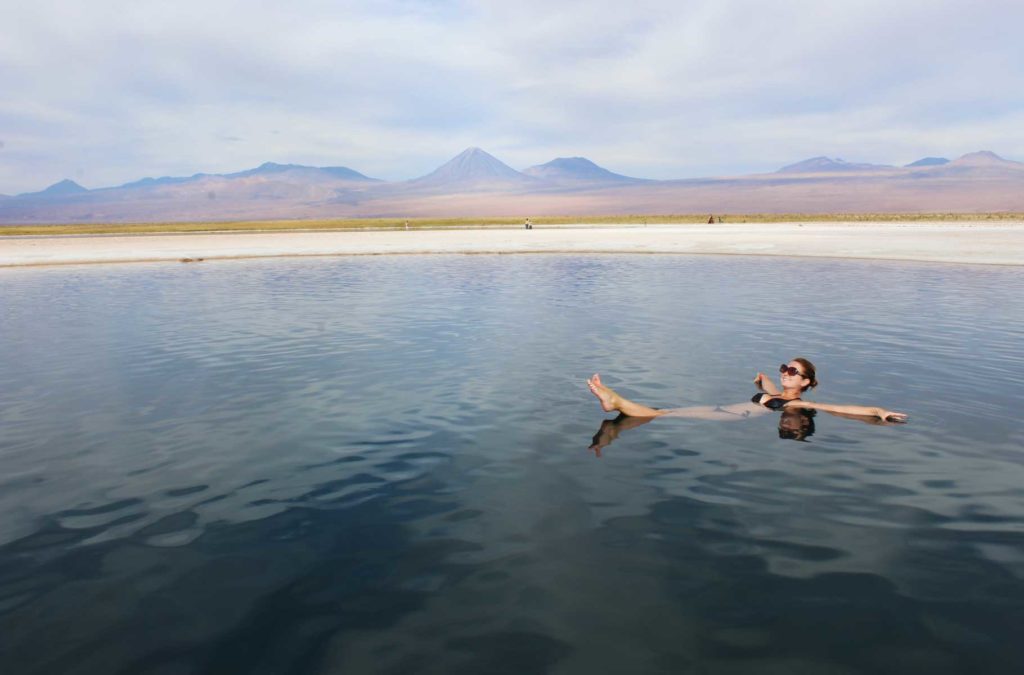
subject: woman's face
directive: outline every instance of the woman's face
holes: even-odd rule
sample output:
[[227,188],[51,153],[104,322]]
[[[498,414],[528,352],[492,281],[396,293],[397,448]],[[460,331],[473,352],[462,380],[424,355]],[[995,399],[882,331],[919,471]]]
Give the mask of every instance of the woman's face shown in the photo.
[[[792,389],[794,388],[801,389],[810,384],[810,380],[804,376],[803,367],[798,361],[791,361],[787,363],[788,369],[780,374],[780,380],[784,389]],[[790,374],[795,368],[795,374]]]

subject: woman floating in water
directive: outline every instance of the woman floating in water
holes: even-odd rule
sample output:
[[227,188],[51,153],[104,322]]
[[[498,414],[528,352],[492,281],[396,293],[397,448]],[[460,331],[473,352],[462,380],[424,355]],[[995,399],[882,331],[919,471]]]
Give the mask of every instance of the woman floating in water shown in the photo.
[[759,372],[753,380],[762,392],[755,394],[749,402],[720,406],[703,406],[668,409],[657,409],[628,400],[603,384],[597,373],[587,381],[588,387],[598,399],[604,411],[621,413],[616,420],[606,420],[595,437],[591,448],[599,453],[601,448],[608,444],[623,431],[645,423],[656,417],[666,416],[726,421],[733,421],[766,414],[771,411],[782,411],[779,429],[780,437],[803,441],[814,432],[813,416],[817,410],[874,424],[901,423],[907,420],[906,414],[877,407],[829,404],[806,401],[800,397],[804,392],[818,385],[815,367],[809,360],[799,357],[779,367],[781,390],[763,373]]
[[628,400],[603,384],[598,373],[588,380],[588,387],[599,400],[604,411],[609,412],[618,411],[622,416],[647,420],[656,417],[666,416],[728,421],[733,421],[774,411],[790,412],[819,410],[841,416],[849,416],[869,422],[904,422],[908,418],[906,414],[875,407],[818,403],[804,400],[800,397],[805,391],[818,385],[814,364],[804,358],[796,358],[780,367],[780,378],[781,390],[763,373],[758,373],[753,382],[761,389],[749,402],[720,406],[704,406],[669,409],[657,409]]

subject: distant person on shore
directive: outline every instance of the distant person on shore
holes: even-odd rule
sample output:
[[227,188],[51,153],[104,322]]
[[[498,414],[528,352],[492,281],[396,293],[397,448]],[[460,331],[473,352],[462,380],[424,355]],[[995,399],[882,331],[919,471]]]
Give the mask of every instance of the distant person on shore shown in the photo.
[[712,215],[709,216],[708,224],[714,224],[714,216]]
[[405,220],[404,224],[405,230],[409,230],[409,221],[407,220]]
[[[872,424],[901,423],[907,420],[906,414],[872,406],[818,403],[801,399],[804,392],[818,385],[815,366],[806,358],[798,357],[780,366],[780,389],[762,372],[757,373],[753,381],[760,391],[747,402],[724,405],[663,409],[654,408],[626,399],[604,384],[597,373],[587,381],[588,388],[598,399],[604,412],[620,412],[620,418],[616,421],[620,427],[631,428],[657,417],[679,417],[723,421],[736,421],[766,414],[772,411],[797,412],[809,415],[818,410]],[[798,432],[802,420],[796,420]]]
[[525,229],[529,230],[533,229],[532,222],[531,224],[531,220],[528,216],[525,220]]

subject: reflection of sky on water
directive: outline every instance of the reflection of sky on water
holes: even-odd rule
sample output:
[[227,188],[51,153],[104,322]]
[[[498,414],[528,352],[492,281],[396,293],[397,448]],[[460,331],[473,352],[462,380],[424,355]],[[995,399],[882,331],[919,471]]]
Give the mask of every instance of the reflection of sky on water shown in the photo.
[[[30,655],[36,634],[70,622],[77,637],[52,658],[73,658],[75,645],[96,652],[89,668],[173,662],[153,625],[187,646],[185,661],[245,670],[244,644],[260,640],[270,661],[341,664],[357,670],[373,662],[408,670],[487,667],[498,653],[534,654],[525,668],[557,663],[567,673],[609,664],[685,665],[696,658],[820,664],[830,659],[865,669],[892,653],[962,664],[1018,663],[1022,655],[998,641],[1014,623],[965,608],[999,602],[1020,615],[1024,497],[1019,451],[1024,434],[1016,415],[1022,358],[1017,352],[1021,271],[998,268],[661,256],[474,256],[211,263],[200,266],[145,265],[3,272],[5,352],[0,370],[0,563],[0,620],[23,627],[11,639]],[[821,414],[809,444],[779,439],[774,414],[737,424],[663,419],[624,433],[596,460],[586,449],[602,417],[581,382],[596,369],[625,393],[656,405],[730,403],[750,398],[753,375],[799,353],[815,359],[822,383],[816,400],[883,405],[911,413],[910,425],[883,428]],[[849,630],[867,616],[881,628],[864,633],[864,653],[799,648],[795,634],[828,625]],[[826,597],[839,604],[830,618],[815,614],[815,600]],[[888,611],[909,623],[897,629],[881,619]],[[109,644],[118,632],[135,636],[119,648]]]

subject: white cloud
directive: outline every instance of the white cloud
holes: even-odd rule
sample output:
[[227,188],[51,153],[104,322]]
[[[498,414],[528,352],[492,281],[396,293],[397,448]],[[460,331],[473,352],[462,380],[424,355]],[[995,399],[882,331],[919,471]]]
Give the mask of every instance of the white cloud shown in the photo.
[[1014,128],[1024,107],[1024,52],[1009,27],[1024,20],[1024,5],[1003,0],[986,2],[897,0],[864,2],[754,1],[506,2],[387,1],[375,3],[299,1],[293,3],[53,1],[0,9],[0,193],[37,189],[68,175],[93,188],[151,175],[238,170],[267,160],[346,165],[371,175],[397,180],[424,173],[468,145],[479,145],[519,168],[561,155],[585,155],[621,173],[666,178],[764,170],[814,154],[840,155],[852,160],[900,163],[928,154],[954,154],[984,147],[1024,160],[1024,140]]

